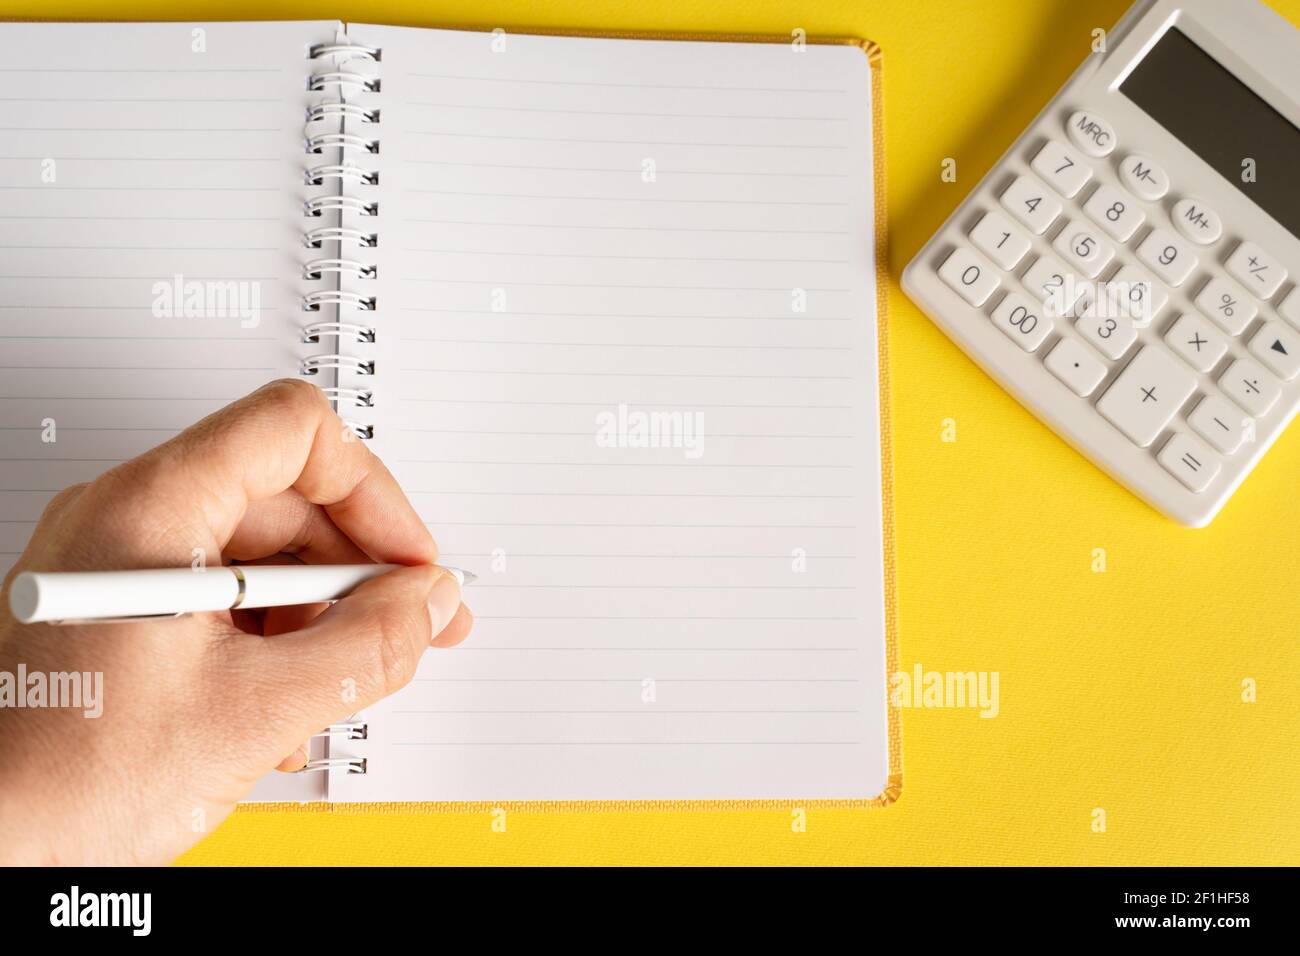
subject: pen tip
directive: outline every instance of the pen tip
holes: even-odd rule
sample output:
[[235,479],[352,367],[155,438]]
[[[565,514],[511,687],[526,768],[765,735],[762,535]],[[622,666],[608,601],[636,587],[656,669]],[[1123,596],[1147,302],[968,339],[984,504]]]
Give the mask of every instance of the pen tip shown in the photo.
[[462,586],[472,584],[478,577],[478,575],[470,571],[461,569],[461,582]]

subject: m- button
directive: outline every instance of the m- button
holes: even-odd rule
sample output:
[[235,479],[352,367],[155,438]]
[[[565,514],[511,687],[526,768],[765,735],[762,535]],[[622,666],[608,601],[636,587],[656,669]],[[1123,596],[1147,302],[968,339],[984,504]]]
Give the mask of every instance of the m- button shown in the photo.
[[1093,157],[1105,157],[1115,148],[1116,136],[1114,129],[1106,120],[1095,113],[1084,111],[1075,111],[1066,123],[1067,134],[1077,147]]

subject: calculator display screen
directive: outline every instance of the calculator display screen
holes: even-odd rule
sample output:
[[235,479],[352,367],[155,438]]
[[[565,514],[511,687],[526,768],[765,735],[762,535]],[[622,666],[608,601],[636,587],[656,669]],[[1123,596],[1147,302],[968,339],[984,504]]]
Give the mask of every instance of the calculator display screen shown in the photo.
[[1293,234],[1300,237],[1300,130],[1179,30],[1171,27],[1122,82],[1119,90]]

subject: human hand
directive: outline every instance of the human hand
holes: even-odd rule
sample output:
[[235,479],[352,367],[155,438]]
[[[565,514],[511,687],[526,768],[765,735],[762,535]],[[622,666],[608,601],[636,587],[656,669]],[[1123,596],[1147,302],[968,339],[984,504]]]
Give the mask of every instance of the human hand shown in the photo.
[[[57,495],[45,510],[27,548],[7,578],[0,610],[0,673],[103,673],[103,708],[97,720],[74,708],[0,709],[0,863],[112,864],[169,862],[222,820],[265,772],[301,768],[310,736],[407,684],[426,648],[461,642],[473,624],[454,576],[435,566],[437,546],[387,469],[343,424],[318,389],[302,381],[277,381],[207,418],[156,449]],[[409,565],[369,581],[333,605],[206,613],[176,620],[89,626],[20,625],[8,611],[8,587],[18,572],[190,567],[197,553],[209,563],[361,563],[372,561]]]

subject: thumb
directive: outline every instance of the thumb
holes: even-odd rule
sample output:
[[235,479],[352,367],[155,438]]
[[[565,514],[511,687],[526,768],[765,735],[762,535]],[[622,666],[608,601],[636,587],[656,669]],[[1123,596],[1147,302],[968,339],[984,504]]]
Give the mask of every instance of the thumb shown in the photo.
[[400,568],[367,581],[298,631],[264,639],[261,643],[266,656],[258,669],[267,676],[270,695],[281,695],[288,686],[293,700],[262,700],[263,707],[281,714],[289,713],[298,733],[289,747],[330,723],[336,722],[409,684],[425,650],[456,614],[462,591],[453,573],[432,564]]

